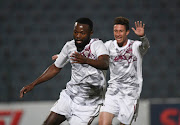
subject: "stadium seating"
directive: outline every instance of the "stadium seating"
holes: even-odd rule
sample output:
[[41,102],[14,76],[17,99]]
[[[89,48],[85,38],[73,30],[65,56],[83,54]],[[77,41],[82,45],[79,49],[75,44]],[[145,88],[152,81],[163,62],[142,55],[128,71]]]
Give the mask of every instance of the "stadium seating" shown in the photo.
[[[141,20],[146,24],[146,33],[151,43],[151,47],[145,56],[143,62],[143,73],[144,83],[141,98],[157,98],[180,97],[180,86],[178,82],[180,77],[180,69],[178,65],[180,60],[177,56],[180,52],[179,36],[180,30],[180,18],[179,14],[180,8],[180,4],[179,0],[174,0],[174,2],[169,2],[168,0],[134,1],[133,0],[127,1],[123,1],[115,0],[111,1],[107,0],[101,1],[95,0],[83,1],[79,0],[68,2],[70,1],[63,1],[57,0],[53,1],[45,0],[42,1],[30,0],[23,1],[23,0],[16,1],[12,0],[1,0],[0,9],[0,58],[1,69],[0,72],[0,96],[0,101],[15,101],[19,100],[19,91],[23,86],[28,84],[38,77],[47,67],[53,63],[51,56],[60,52],[61,49],[66,42],[67,41],[72,39],[72,33],[74,22],[78,17],[90,17],[94,22],[94,33],[93,37],[98,37],[105,41],[113,38],[112,26],[113,20],[116,16],[124,16],[130,19],[130,27],[134,26],[134,21]],[[64,88],[66,83],[70,78],[70,65],[67,65],[60,74],[50,81],[39,87],[32,92],[32,94],[28,94],[23,100],[27,101],[36,100],[52,100],[57,99],[60,91]],[[134,34],[132,30],[128,38],[135,39],[139,39]]]

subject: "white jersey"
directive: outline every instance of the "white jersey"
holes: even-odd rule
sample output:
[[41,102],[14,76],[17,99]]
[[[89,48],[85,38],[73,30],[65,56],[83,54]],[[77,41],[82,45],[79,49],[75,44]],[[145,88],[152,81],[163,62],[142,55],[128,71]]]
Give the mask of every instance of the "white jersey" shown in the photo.
[[[75,103],[82,105],[96,105],[102,103],[103,91],[106,83],[105,78],[103,71],[95,68],[87,64],[72,63],[71,57],[70,56],[75,52],[77,52],[77,49],[75,45],[75,42],[76,41],[72,40],[67,42],[64,46],[55,62],[55,66],[59,68],[62,68],[68,62],[70,62],[72,67],[71,78],[71,80],[67,83],[65,91]],[[104,44],[101,40],[97,39],[91,39],[89,44],[87,44],[83,50],[80,53],[86,57],[90,58],[91,59],[96,59],[101,55],[109,55],[107,50]]]
[[149,43],[147,39],[147,37],[145,43],[141,44],[143,43],[140,41],[135,41],[128,39],[128,41],[126,45],[122,47],[119,47],[116,40],[111,40],[106,42],[105,45],[107,48],[109,52],[110,60],[109,64],[110,72],[110,79],[108,82],[109,84],[106,95],[107,94],[114,95],[118,94],[121,97],[129,97],[133,99],[138,99],[140,95],[142,87],[143,78],[142,77],[142,58],[143,56],[146,52],[149,47]]

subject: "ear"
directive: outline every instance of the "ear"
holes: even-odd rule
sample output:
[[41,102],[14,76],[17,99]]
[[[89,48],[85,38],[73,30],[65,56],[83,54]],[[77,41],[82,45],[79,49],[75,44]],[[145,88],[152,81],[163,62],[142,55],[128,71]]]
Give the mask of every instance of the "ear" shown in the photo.
[[127,30],[126,33],[126,35],[129,35],[130,31],[131,30]]
[[91,31],[90,34],[90,36],[93,35],[93,31]]

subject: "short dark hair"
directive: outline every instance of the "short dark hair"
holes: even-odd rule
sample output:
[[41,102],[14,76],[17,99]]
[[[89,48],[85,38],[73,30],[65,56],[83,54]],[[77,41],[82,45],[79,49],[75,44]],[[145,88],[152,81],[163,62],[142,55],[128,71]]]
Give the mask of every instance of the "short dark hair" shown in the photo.
[[121,17],[116,17],[114,20],[114,25],[118,24],[125,25],[126,26],[126,30],[129,30],[129,20],[127,18],[123,17],[119,16]]
[[93,29],[93,22],[88,18],[83,18],[85,17],[81,18],[80,18],[75,21],[82,24],[86,24],[89,25],[90,30],[92,31]]

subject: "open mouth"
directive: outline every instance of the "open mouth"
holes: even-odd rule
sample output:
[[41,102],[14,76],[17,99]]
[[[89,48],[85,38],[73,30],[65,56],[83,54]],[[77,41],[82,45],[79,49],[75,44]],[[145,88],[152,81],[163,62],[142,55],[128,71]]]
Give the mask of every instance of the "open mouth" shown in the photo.
[[83,41],[77,40],[76,43],[81,44],[82,42]]
[[116,38],[116,40],[121,40],[123,38]]

